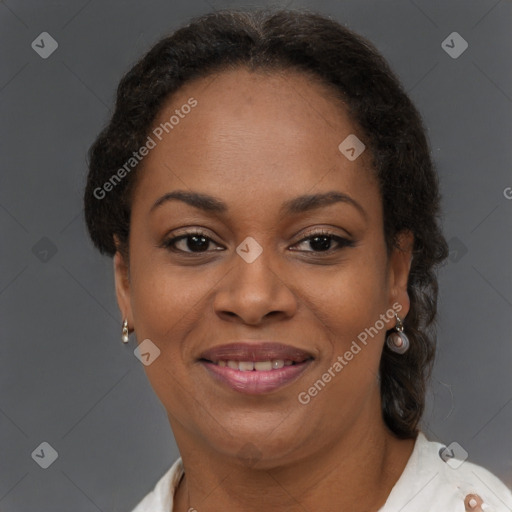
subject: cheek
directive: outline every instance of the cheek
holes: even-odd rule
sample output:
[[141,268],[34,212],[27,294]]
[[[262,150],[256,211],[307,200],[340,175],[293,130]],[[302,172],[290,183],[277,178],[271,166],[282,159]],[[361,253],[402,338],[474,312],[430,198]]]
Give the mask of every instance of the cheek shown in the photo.
[[[133,267],[131,291],[133,319],[138,342],[149,338],[159,349],[161,354],[152,364],[144,368],[154,390],[169,411],[190,406],[192,386],[190,382],[196,359],[205,342],[205,336],[211,335],[211,327],[222,329],[221,321],[215,317],[211,306],[215,290],[223,286],[223,278],[231,267],[222,265],[186,266],[179,267],[169,264],[162,255],[145,254],[133,259]],[[178,388],[181,392],[175,393]]]
[[144,370],[157,396],[168,411],[185,410],[194,402],[190,386],[186,384],[188,377],[187,357],[184,353],[185,345],[184,341],[190,341],[189,333],[201,324],[201,309],[204,298],[212,284],[209,279],[202,276],[193,277],[192,273],[156,263],[150,264],[151,260],[145,258],[138,263],[133,261],[133,277],[131,285],[131,297],[133,318],[137,340],[139,344],[145,339],[149,339],[161,350],[159,355],[149,366],[144,366]]
[[[314,313],[320,321],[320,334],[331,343],[329,349],[324,344],[324,351],[318,363],[314,378],[305,383],[298,401],[309,411],[311,421],[325,416],[325,410],[329,411],[331,425],[343,426],[379,396],[379,368],[385,333],[389,326],[380,318],[384,318],[389,322],[390,318],[385,316],[389,311],[382,265],[374,259],[372,265],[353,265],[337,272],[329,282],[324,283],[323,293],[317,293],[314,298]],[[323,429],[327,435],[331,427],[323,424],[314,426],[320,433]],[[357,266],[360,272],[354,272]]]
[[134,323],[138,337],[151,338],[171,342],[191,324],[197,320],[197,316],[215,282],[214,276],[217,272],[201,270],[192,267],[179,269],[171,266],[159,263],[153,264],[146,262],[136,267],[133,276],[131,292]]
[[361,247],[343,263],[337,267],[333,267],[331,272],[306,271],[301,273],[300,284],[300,289],[305,301],[318,318],[330,331],[329,338],[336,334],[336,339],[345,344],[349,340],[357,336],[362,330],[374,324],[381,314],[385,313],[388,306],[387,279],[385,258],[379,257],[379,252]]
[[321,332],[330,343],[329,350],[325,350],[319,364],[317,372],[321,380],[308,383],[308,388],[303,390],[311,399],[310,405],[321,409],[332,408],[332,404],[344,405],[332,412],[340,423],[347,419],[345,415],[356,411],[371,399],[378,395],[379,384],[378,379],[380,361],[386,330],[390,328],[393,316],[389,312],[386,269],[386,260],[376,248],[361,248],[357,256],[349,259],[346,265],[339,267],[330,279],[326,278],[320,281],[306,275],[303,285],[305,290],[316,290],[309,293],[310,308],[321,322]]

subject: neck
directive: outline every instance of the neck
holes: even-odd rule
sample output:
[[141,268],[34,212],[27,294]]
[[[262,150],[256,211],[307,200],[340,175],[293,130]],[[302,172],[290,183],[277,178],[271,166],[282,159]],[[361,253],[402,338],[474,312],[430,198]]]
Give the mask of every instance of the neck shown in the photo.
[[392,488],[400,476],[413,450],[414,440],[400,440],[393,436],[378,416],[370,421],[359,422],[332,443],[310,453],[293,458],[293,462],[274,465],[265,469],[258,469],[249,465],[241,466],[238,459],[232,460],[206,446],[199,450],[186,443],[179,442],[181,432],[173,427],[185,468],[185,474],[175,495],[174,512],[184,512],[196,509],[201,512],[212,512],[220,510],[243,510],[247,512],[258,512],[265,508],[277,512],[302,512],[306,510],[348,510],[352,512],[376,510],[383,506]]

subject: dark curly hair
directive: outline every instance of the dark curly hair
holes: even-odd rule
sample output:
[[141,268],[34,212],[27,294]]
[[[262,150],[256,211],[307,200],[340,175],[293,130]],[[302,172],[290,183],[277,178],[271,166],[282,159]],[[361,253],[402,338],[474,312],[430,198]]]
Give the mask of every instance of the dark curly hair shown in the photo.
[[134,186],[137,166],[105,194],[97,193],[145,142],[157,115],[165,102],[186,82],[228,69],[246,68],[252,70],[278,71],[295,70],[320,80],[346,103],[351,120],[359,126],[372,156],[383,204],[384,232],[388,254],[399,245],[397,235],[405,229],[414,233],[413,256],[407,288],[411,305],[403,325],[412,345],[404,355],[397,355],[384,346],[380,364],[380,384],[383,418],[389,429],[399,438],[415,438],[425,405],[426,384],[431,372],[436,346],[435,323],[438,287],[435,269],[448,255],[448,247],[438,222],[440,203],[437,174],[434,169],[421,117],[387,63],[370,42],[323,15],[303,10],[262,10],[251,11],[221,11],[195,18],[188,24],[157,43],[120,81],[114,114],[89,150],[89,171],[84,200],[87,226],[95,247],[112,257],[116,253],[115,234],[120,242],[119,250],[127,254],[130,220],[131,192]]

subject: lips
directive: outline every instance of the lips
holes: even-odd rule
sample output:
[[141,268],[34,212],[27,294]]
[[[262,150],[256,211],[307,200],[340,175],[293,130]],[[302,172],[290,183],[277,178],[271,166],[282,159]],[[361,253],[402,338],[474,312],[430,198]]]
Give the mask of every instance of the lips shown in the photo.
[[261,394],[273,391],[297,379],[307,368],[314,358],[311,353],[292,346],[271,342],[239,342],[208,349],[201,354],[199,361],[215,380],[239,392],[251,394]]
[[200,355],[200,358],[211,362],[226,361],[231,361],[263,362],[270,360],[287,360],[293,363],[300,363],[313,358],[312,354],[293,346],[272,342],[261,342],[255,343],[239,342],[211,348],[205,351]]

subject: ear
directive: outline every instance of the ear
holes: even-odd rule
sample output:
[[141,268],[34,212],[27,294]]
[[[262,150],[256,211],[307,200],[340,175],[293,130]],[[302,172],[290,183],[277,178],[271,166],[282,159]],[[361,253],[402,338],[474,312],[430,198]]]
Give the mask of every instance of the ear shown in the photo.
[[[133,318],[131,304],[131,295],[128,263],[118,249],[113,258],[115,286],[118,305],[123,319],[127,318],[130,332],[133,328]],[[116,242],[116,247],[120,247],[119,246]]]
[[407,229],[399,233],[397,241],[399,247],[393,247],[388,264],[389,274],[389,288],[390,292],[389,301],[390,308],[394,303],[398,303],[403,307],[400,310],[399,315],[402,319],[406,316],[410,308],[410,299],[407,291],[407,287],[410,269],[412,263],[414,240],[414,236],[412,232]]

